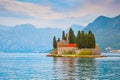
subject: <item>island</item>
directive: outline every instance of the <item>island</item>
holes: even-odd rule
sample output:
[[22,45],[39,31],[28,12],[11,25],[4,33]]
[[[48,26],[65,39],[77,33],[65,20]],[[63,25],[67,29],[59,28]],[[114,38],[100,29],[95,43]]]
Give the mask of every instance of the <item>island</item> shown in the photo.
[[54,35],[53,42],[53,46],[54,50],[46,56],[57,57],[72,57],[87,58],[94,58],[105,57],[107,56],[102,56],[101,54],[101,50],[96,43],[95,37],[93,33],[91,32],[93,31],[88,31],[90,32],[86,33],[83,31],[78,31],[77,37],[76,35],[75,37],[74,31],[73,31],[71,27],[69,31],[65,36],[65,32],[63,30],[62,35],[62,39],[61,41],[59,37],[57,41],[55,36]]

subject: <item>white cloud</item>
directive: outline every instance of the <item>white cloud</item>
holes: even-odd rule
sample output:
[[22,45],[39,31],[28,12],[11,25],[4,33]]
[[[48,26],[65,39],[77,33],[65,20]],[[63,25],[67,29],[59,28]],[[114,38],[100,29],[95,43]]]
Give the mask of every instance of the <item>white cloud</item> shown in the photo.
[[[77,5],[77,8],[69,10],[67,13],[67,11],[63,12],[55,12],[53,9],[54,5],[52,6],[45,6],[33,4],[34,3],[21,2],[14,0],[0,0],[0,7],[4,8],[4,9],[14,13],[20,14],[24,14],[33,18],[28,19],[21,19],[18,17],[0,17],[0,24],[4,24],[13,25],[19,24],[30,23],[38,27],[46,26],[48,27],[52,26],[53,27],[58,27],[65,28],[71,25],[72,24],[76,24],[87,25],[88,23],[92,21],[97,17],[101,15],[103,15],[111,17],[116,16],[120,14],[120,6],[119,4],[115,4],[114,0],[86,0],[82,1],[82,5]],[[73,2],[75,0],[70,0],[70,2]],[[0,12],[2,12],[1,10]],[[92,1],[94,2],[91,2]],[[9,13],[8,14],[9,16]]]
[[94,1],[98,1],[93,3],[94,2],[90,2],[90,0],[85,0],[85,1],[82,6],[78,7],[75,11],[70,13],[69,15],[75,17],[80,17],[89,15],[94,16],[98,16],[102,15],[111,16],[112,17],[120,14],[120,7],[119,9],[120,5],[116,5],[114,4],[114,0],[98,0],[100,1],[96,0],[92,0]]
[[0,0],[0,6],[1,6],[7,10],[10,11],[20,14],[19,13],[25,14],[32,17],[36,18],[47,19],[51,19],[49,20],[53,19],[56,19],[63,18],[63,15],[55,12],[53,12],[51,8],[47,6],[43,6],[30,3],[26,3],[13,0],[12,1],[8,0]]

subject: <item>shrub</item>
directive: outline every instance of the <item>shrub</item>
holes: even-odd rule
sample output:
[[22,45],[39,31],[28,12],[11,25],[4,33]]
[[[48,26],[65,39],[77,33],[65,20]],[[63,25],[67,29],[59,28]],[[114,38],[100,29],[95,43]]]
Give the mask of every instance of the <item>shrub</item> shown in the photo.
[[83,50],[78,54],[81,55],[93,55],[91,50]]
[[61,54],[65,54],[68,55],[73,54],[73,51],[65,51]]
[[57,54],[57,48],[55,48],[53,52],[55,54]]

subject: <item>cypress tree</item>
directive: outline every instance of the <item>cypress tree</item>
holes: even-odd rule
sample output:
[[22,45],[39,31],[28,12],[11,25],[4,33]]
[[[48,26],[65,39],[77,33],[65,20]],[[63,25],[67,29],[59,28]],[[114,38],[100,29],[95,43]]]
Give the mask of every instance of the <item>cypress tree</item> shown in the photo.
[[85,35],[84,31],[82,31],[81,35],[82,39],[81,37],[82,41],[82,48],[85,48]]
[[81,49],[82,47],[82,43],[81,34],[79,30],[78,32],[76,42],[78,49]]
[[88,48],[88,35],[89,34],[85,33],[84,38],[84,44],[85,48]]
[[94,34],[92,34],[92,48],[95,48],[96,47],[96,43]]
[[62,40],[66,40],[65,32],[63,30],[62,35]]
[[71,44],[76,43],[76,38],[74,33],[72,29],[73,28],[70,28],[69,33],[69,43]]
[[89,30],[88,35],[88,48],[95,48],[96,43],[94,35],[91,30],[90,32]]
[[91,36],[92,32],[90,30],[88,33],[88,46],[86,47],[91,48]]
[[53,42],[53,47],[54,49],[57,48],[57,44],[56,37],[54,35]]
[[57,42],[60,42],[60,38],[58,38]]

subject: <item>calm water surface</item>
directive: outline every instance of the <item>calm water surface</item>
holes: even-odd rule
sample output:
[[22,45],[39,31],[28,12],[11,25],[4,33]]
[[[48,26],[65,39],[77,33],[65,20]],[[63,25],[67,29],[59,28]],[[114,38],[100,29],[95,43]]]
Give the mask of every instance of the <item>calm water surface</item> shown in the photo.
[[83,58],[61,58],[45,57],[46,53],[39,53],[41,54],[35,53],[10,53],[12,54],[5,53],[1,53],[0,56],[0,80],[120,80],[120,54],[105,54],[103,55],[107,55],[110,57],[102,58],[91,59]]

